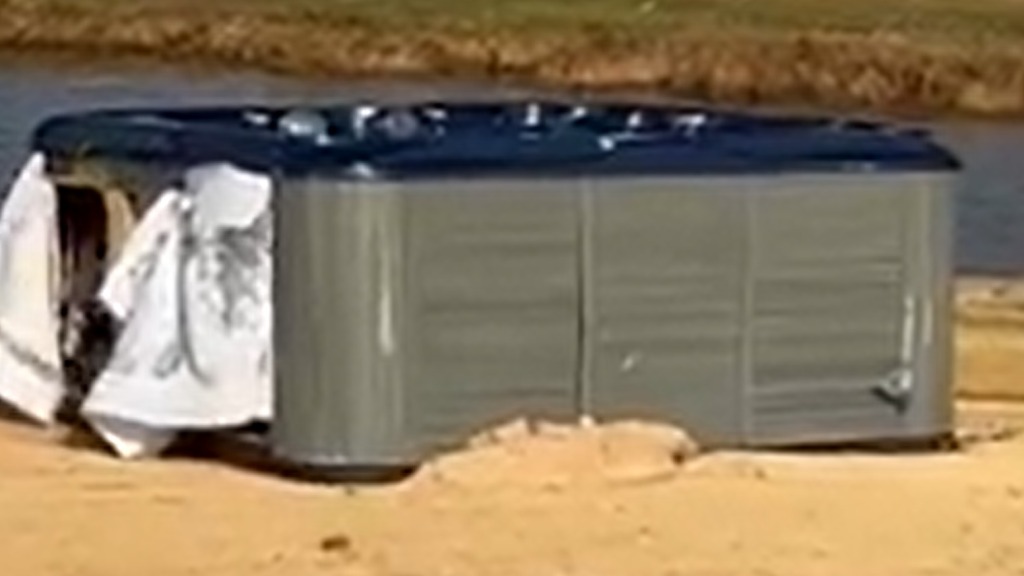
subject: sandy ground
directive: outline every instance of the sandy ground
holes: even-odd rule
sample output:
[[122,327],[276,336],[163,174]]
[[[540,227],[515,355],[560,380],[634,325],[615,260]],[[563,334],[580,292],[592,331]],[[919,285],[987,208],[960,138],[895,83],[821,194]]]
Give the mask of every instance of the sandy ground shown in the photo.
[[629,425],[576,433],[561,431],[485,444],[443,459],[403,484],[354,490],[304,485],[234,470],[222,465],[184,460],[122,463],[100,454],[64,447],[40,430],[0,422],[0,551],[5,575],[127,576],[214,575],[498,576],[647,575],[760,575],[801,576],[1024,575],[1024,439],[992,439],[991,431],[1024,423],[1024,410],[998,404],[965,409],[971,430],[988,430],[963,452],[904,456],[852,454],[808,455],[722,453],[705,455],[677,464],[687,445],[669,431]]
[[[440,459],[400,485],[356,489],[299,484],[214,463],[183,459],[126,463],[92,451],[62,445],[52,433],[0,419],[0,574],[88,576],[282,575],[397,576],[805,576],[1024,575],[1024,438],[1011,433],[1024,424],[1024,404],[974,402],[960,405],[962,435],[970,440],[962,451],[911,455],[740,453],[694,454],[685,437],[676,431],[632,424],[576,430],[507,428],[495,437],[478,439],[467,450]],[[960,308],[975,322],[960,330],[961,364],[962,390],[1017,390],[1024,337],[1004,325],[1015,318],[1012,306],[994,310],[993,303],[1010,297],[986,287]]]
[[956,383],[960,397],[1016,399],[1024,401],[1024,283],[1018,279],[1000,280],[975,279],[961,281],[958,290],[956,336]]

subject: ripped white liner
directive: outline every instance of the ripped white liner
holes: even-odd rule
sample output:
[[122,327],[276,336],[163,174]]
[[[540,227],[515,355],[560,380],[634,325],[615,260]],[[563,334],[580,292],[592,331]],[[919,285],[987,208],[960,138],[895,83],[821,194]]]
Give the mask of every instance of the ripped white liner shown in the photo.
[[[83,415],[120,457],[150,456],[161,452],[181,429],[228,427],[270,417],[272,398],[270,211],[270,178],[221,164],[196,167],[186,173],[184,190],[169,190],[143,215],[104,281],[98,297],[125,324],[106,370],[99,375],[83,405]],[[36,155],[26,165],[0,215],[0,398],[41,422],[51,422],[64,394],[57,344],[56,293],[59,253],[56,236],[56,191],[45,177],[42,157]],[[39,358],[41,362],[29,363],[23,357]]]
[[56,189],[45,176],[45,162],[42,155],[36,154],[29,159],[16,178],[0,210],[0,398],[36,421],[51,423],[64,395],[57,336],[59,326],[57,296],[59,265]]

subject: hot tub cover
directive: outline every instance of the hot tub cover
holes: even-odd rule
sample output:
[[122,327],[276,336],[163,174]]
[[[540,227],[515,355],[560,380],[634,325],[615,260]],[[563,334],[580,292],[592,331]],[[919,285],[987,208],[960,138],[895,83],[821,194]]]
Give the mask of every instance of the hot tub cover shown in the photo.
[[955,159],[923,133],[878,123],[807,117],[777,117],[690,107],[617,104],[588,104],[539,101],[484,103],[419,103],[386,106],[354,105],[308,109],[254,107],[103,111],[54,117],[41,125],[34,134],[34,147],[48,155],[113,157],[187,165],[222,162],[263,173],[339,173],[355,178],[401,178],[443,175],[466,177],[476,174],[568,175],[760,173],[863,170],[943,170],[957,167]]

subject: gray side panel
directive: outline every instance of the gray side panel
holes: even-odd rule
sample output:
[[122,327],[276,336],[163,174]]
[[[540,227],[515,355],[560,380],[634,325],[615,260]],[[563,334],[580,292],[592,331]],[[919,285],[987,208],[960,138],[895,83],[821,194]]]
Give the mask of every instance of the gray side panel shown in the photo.
[[874,388],[901,374],[906,355],[905,230],[909,211],[913,208],[913,194],[902,180],[876,176],[773,179],[753,195],[753,239],[752,382],[748,436],[751,443],[764,443],[842,440],[900,435],[905,415],[876,392]]
[[[336,184],[290,183],[276,196],[275,309],[278,384],[273,443],[286,457],[313,462],[415,460],[459,442],[482,428],[519,415],[568,419],[582,409],[602,418],[650,418],[684,425],[706,444],[782,444],[939,433],[950,424],[950,207],[948,181],[940,176],[851,176],[604,181],[582,190],[573,182],[439,182],[347,189]],[[906,411],[880,396],[875,388],[909,372],[913,386]]]
[[591,364],[588,395],[594,415],[603,418],[650,418],[685,426],[705,444],[729,444],[741,440],[742,425],[741,315],[744,303],[742,278],[746,255],[746,215],[742,190],[735,180],[644,180],[594,184],[589,231],[591,268],[585,293],[590,312],[588,357]]
[[410,449],[418,454],[459,443],[482,428],[522,415],[550,418],[570,418],[575,412],[575,386],[579,347],[578,249],[575,186],[572,182],[508,182],[480,181],[472,182],[442,182],[412,185],[407,196],[409,275],[410,350],[406,399],[406,427]]
[[908,283],[919,304],[915,327],[913,372],[914,378],[913,401],[909,409],[906,434],[914,436],[933,436],[952,432],[954,424],[953,403],[953,343],[952,330],[953,306],[953,194],[956,179],[945,175],[920,177],[909,186],[913,193],[913,208],[908,228]]
[[274,447],[288,459],[323,464],[347,462],[377,464],[403,460],[406,455],[401,452],[401,426],[402,408],[400,363],[402,313],[400,309],[401,261],[400,207],[396,194],[386,188],[359,187],[323,182],[292,182],[275,195],[275,267],[274,274],[276,371]]

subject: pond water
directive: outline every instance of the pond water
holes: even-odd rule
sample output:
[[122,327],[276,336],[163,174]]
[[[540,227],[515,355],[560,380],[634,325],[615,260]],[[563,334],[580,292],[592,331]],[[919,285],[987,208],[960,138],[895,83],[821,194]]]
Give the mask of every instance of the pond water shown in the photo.
[[[80,63],[28,62],[21,60],[0,60],[0,189],[6,189],[6,184],[27,154],[27,139],[36,122],[54,113],[84,108],[136,105],[161,106],[250,102],[327,102],[353,98],[380,99],[509,96],[536,92],[512,87],[460,82],[393,80],[299,80],[252,72],[158,66],[150,64],[122,64],[107,67],[85,66]],[[965,176],[958,197],[957,268],[961,274],[1024,274],[1024,123],[944,122],[924,123],[965,162]]]

